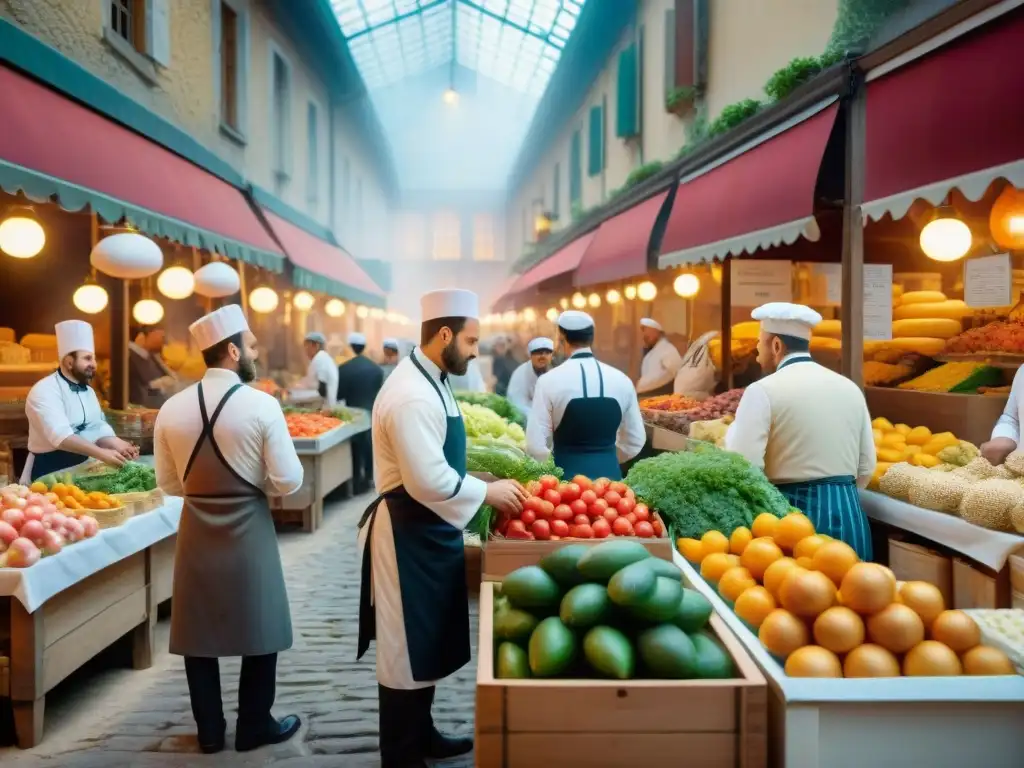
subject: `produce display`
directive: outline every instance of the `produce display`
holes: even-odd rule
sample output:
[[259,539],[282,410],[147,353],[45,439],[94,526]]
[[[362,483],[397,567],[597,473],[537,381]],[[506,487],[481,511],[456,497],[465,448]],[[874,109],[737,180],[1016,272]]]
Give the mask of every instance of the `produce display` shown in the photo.
[[672,563],[652,557],[641,544],[620,539],[595,546],[568,545],[546,556],[539,565],[523,567],[505,576],[494,609],[495,675],[502,679],[545,678],[666,679],[718,679],[735,677],[734,661],[707,627],[713,608],[702,595],[682,586],[682,572]]
[[[884,418],[877,418],[872,421],[873,433],[876,450],[876,468],[868,488],[877,489],[881,478],[894,463],[905,462],[925,468],[938,467],[944,463],[955,464],[961,466],[977,455],[977,448],[971,444],[960,440],[951,432],[933,433],[926,427],[911,427],[905,424],[895,424]],[[972,454],[969,458],[963,459],[967,454]]]
[[493,437],[520,448],[525,448],[525,432],[519,424],[511,423],[487,407],[464,401],[458,403],[463,416],[467,438]]
[[47,491],[45,486],[35,485],[31,488],[21,485],[9,485],[0,490],[0,567],[27,568],[37,563],[42,557],[56,555],[65,547],[86,538],[93,538],[100,530],[96,519],[84,513],[88,503],[101,503],[99,496],[86,495],[78,488],[62,486]]
[[963,611],[947,610],[940,590],[924,581],[899,582],[885,566],[861,561],[849,545],[816,532],[808,517],[795,511],[780,519],[768,514],[758,515],[750,529],[737,529],[728,538],[724,532],[710,531],[700,539],[679,540],[678,547],[685,558],[700,568],[701,575],[730,604],[738,617],[756,633],[764,648],[783,664],[786,675],[793,677],[864,677],[994,675],[1014,674],[1013,665],[1001,649],[983,645],[978,624]]
[[989,353],[1011,355],[1024,355],[1024,323],[1012,321],[996,321],[977,328],[972,328],[949,339],[941,353],[948,355],[973,355]]
[[507,398],[497,394],[487,392],[481,393],[477,392],[459,391],[454,394],[457,401],[483,406],[491,410],[504,419],[523,428],[526,426],[525,416]]
[[730,534],[737,528],[749,527],[756,516],[765,512],[780,518],[790,510],[788,501],[767,479],[763,473],[738,454],[720,450],[711,446],[698,446],[693,451],[665,453],[639,461],[630,470],[624,482],[635,492],[637,498],[656,510],[675,536],[698,538],[715,529]]
[[709,421],[735,415],[744,390],[740,388],[736,388],[710,398],[704,401],[692,410],[688,411],[687,415],[692,422],[699,421]]
[[108,492],[99,489],[89,490],[76,484],[69,473],[47,476],[56,479],[49,483],[45,477],[34,482],[29,488],[29,492],[47,496],[57,507],[58,511],[70,510],[74,512],[89,511],[102,511],[118,509],[122,506],[118,500],[110,496]]
[[694,422],[690,425],[689,436],[691,439],[710,443],[720,448],[724,446],[726,434],[729,426],[734,421],[734,417],[730,415],[716,420]]
[[546,475],[525,485],[528,495],[520,514],[510,516],[498,516],[494,533],[508,539],[547,540],[623,537],[651,538],[665,536],[664,524],[651,513],[647,505],[637,502],[633,490],[623,483],[602,478],[594,480],[578,475],[568,482],[561,482],[555,475]]
[[250,386],[267,394],[274,396],[281,392],[281,389],[273,379],[260,379],[253,382]]
[[341,419],[315,412],[292,412],[284,414],[288,426],[289,434],[292,438],[315,438],[343,424]]
[[1024,674],[1024,609],[972,609],[966,611],[976,622],[981,630],[982,640],[986,645],[994,646],[1004,651],[1016,667],[1019,674]]
[[698,400],[680,395],[673,394],[671,395],[661,395],[639,399],[639,405],[641,409],[674,412],[687,411],[697,407],[701,403]]
[[915,378],[897,385],[901,389],[924,392],[943,392],[974,393],[979,387],[999,384],[1003,380],[1000,369],[971,362],[950,362],[934,368]]
[[[98,492],[105,494],[117,494],[149,492],[156,488],[155,470],[151,467],[137,462],[129,462],[117,469],[101,464],[95,464],[90,471],[71,473],[63,473],[63,485],[76,487],[87,493]],[[42,477],[39,482],[52,491],[60,482],[56,476],[48,476],[51,480]],[[34,483],[33,490],[37,490]]]

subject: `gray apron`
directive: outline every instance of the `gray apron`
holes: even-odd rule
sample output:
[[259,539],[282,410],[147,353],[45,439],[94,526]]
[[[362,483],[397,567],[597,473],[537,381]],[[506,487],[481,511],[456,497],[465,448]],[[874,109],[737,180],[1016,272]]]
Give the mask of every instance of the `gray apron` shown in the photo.
[[170,645],[171,654],[202,657],[258,656],[290,649],[293,640],[289,605],[274,525],[265,492],[242,478],[228,464],[215,441],[213,428],[227,401],[243,384],[235,384],[224,396],[209,419],[201,383],[197,386],[203,430],[187,464],[182,483],[185,495],[175,554]]

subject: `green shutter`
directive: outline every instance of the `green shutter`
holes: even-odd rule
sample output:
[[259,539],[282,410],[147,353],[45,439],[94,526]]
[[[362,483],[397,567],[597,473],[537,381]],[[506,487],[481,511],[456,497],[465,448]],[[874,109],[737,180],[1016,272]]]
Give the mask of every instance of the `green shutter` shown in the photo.
[[617,81],[617,94],[616,135],[620,138],[630,138],[639,134],[639,86],[638,67],[639,61],[638,46],[634,43],[620,53],[618,62]]
[[570,206],[574,208],[578,206],[581,202],[582,192],[582,158],[581,135],[580,130],[576,130],[573,134],[571,142],[570,155],[570,175],[569,184]]
[[604,169],[604,114],[602,106],[595,106],[590,108],[589,117],[588,160],[588,175],[593,176],[599,175]]
[[554,167],[553,184],[553,196],[551,212],[556,219],[557,219],[560,213],[560,163],[556,163]]

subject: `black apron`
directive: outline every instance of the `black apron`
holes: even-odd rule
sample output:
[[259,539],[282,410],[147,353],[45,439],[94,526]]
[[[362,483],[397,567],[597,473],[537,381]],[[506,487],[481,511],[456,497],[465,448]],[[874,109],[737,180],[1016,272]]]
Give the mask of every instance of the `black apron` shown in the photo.
[[[362,559],[357,660],[361,658],[376,635],[375,609],[371,600],[373,531],[378,507],[385,500],[392,524],[408,654],[413,680],[419,682],[439,681],[455,672],[471,660],[469,606],[465,568],[463,531],[452,526],[410,496],[402,485],[381,494],[366,510],[358,526],[369,525]],[[460,478],[452,492],[452,498],[459,492],[466,473],[466,434],[461,414],[450,416],[441,390],[413,354],[410,359],[434,388],[445,410],[447,423],[443,451],[447,464],[457,472]]]
[[[570,400],[553,435],[553,457],[556,465],[564,470],[565,477],[581,475],[594,479],[603,477],[614,480],[621,480],[622,474],[618,459],[616,439],[622,420],[622,410],[617,400],[605,396],[603,375],[600,364],[594,359],[594,365],[597,371],[600,392],[594,397],[588,396],[588,388],[583,364],[579,365],[582,384],[582,397]],[[573,355],[570,360],[593,359],[593,353],[586,352]]]
[[[29,454],[32,459],[32,467],[29,480],[34,481],[49,474],[62,471],[85,463],[89,457],[72,452],[58,449],[41,453]],[[87,427],[85,406],[81,399],[81,393],[87,389],[87,385],[80,385],[70,381],[57,370],[53,375],[63,379],[68,385],[72,392],[79,394],[79,400],[82,410],[82,422],[72,426],[75,436],[80,435]]]
[[[674,394],[674,380],[671,380],[664,385],[660,387],[648,390],[637,394],[641,398],[649,398],[657,396],[670,395]],[[645,350],[643,355],[642,360],[655,348],[653,346],[649,349]]]

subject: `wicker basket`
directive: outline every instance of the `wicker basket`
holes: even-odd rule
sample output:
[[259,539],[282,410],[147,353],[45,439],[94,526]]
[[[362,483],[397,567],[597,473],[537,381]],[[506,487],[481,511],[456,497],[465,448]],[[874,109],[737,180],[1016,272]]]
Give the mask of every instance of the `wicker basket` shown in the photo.
[[118,494],[111,494],[110,497],[119,502],[125,507],[130,508],[133,516],[144,514],[160,507],[164,501],[164,494],[158,489],[145,492],[137,492]]
[[136,443],[152,440],[158,409],[138,409],[118,410],[106,409],[104,413],[107,421],[118,437]]
[[87,514],[97,520],[100,529],[105,529],[121,526],[133,516],[133,512],[130,506],[123,505],[116,508],[110,509],[86,509],[81,511],[82,514]]

